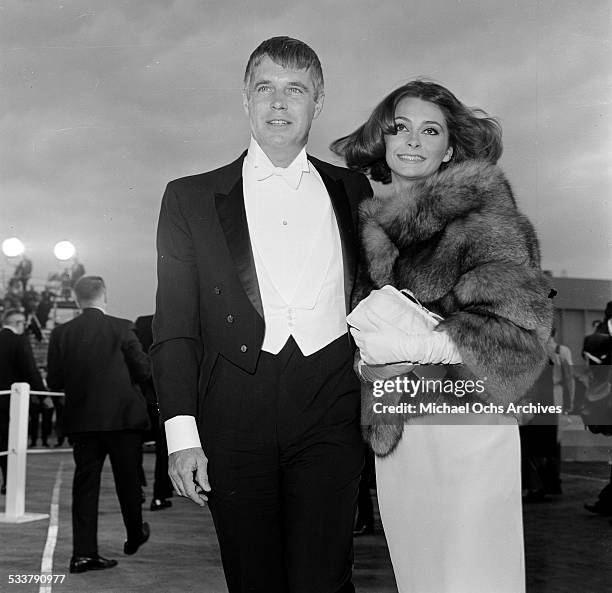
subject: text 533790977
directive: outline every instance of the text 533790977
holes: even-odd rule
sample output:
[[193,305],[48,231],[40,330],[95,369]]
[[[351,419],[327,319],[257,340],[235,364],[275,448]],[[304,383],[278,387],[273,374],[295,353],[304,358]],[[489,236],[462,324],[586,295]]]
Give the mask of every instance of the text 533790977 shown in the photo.
[[28,584],[32,583],[41,584],[63,583],[66,576],[65,574],[8,574],[8,583],[23,584]]

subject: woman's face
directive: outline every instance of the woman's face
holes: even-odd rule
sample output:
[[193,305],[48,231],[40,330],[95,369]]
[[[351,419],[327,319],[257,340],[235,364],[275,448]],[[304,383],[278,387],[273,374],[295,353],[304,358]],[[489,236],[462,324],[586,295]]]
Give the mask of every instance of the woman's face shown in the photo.
[[448,130],[445,118],[439,107],[433,103],[412,97],[405,97],[398,103],[395,113],[395,134],[385,135],[386,155],[386,162],[391,170],[392,182],[404,186],[429,176],[437,171],[443,162],[448,162],[452,155],[452,149],[449,145]]

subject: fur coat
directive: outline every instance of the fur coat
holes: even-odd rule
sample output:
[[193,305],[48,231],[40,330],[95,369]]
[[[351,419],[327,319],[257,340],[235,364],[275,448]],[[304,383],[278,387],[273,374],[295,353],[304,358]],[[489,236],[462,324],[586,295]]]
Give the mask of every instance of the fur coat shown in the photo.
[[[540,257],[537,237],[528,219],[518,211],[510,185],[498,167],[482,161],[468,161],[452,165],[403,191],[384,199],[375,197],[362,203],[360,209],[360,229],[363,258],[353,305],[357,303],[373,289],[389,284],[399,289],[409,288],[426,307],[444,318],[437,329],[448,333],[462,356],[463,364],[447,366],[447,377],[467,380],[486,379],[486,391],[477,397],[481,401],[502,404],[518,401],[538,377],[546,360],[544,345],[550,334],[552,319],[551,289],[540,269]],[[397,422],[375,422],[371,411],[373,402],[371,385],[365,384],[362,421],[367,439],[376,453],[382,456],[391,452],[401,437],[406,414]],[[439,394],[441,398],[458,405],[457,397]]]

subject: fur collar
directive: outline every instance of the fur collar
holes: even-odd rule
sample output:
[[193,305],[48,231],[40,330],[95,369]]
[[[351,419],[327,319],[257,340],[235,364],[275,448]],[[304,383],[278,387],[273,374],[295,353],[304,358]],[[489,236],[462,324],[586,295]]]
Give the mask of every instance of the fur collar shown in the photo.
[[506,212],[513,217],[516,213],[516,203],[509,184],[501,170],[496,166],[484,161],[467,161],[450,166],[405,190],[399,191],[386,198],[375,197],[362,202],[359,210],[363,244],[372,279],[377,286],[392,283],[392,270],[400,250],[428,240],[448,226],[451,222],[474,215],[492,213],[499,215]]

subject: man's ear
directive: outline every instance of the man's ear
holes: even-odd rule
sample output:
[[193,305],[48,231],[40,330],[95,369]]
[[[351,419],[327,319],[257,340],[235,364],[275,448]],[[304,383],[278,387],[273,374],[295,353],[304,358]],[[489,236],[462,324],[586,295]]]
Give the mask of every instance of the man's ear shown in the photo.
[[243,108],[248,117],[249,114],[248,99],[248,94],[246,89],[243,89],[242,94],[243,104]]
[[315,108],[314,112],[313,119],[316,119],[319,115],[322,110],[324,102],[325,95],[323,91],[321,91],[318,96],[315,102]]

